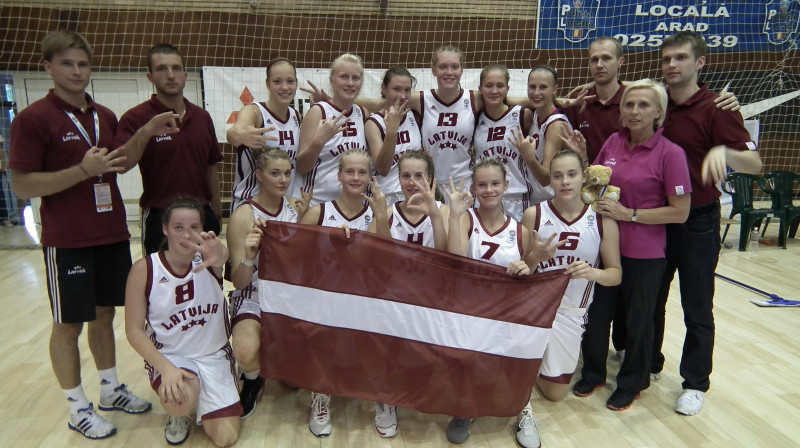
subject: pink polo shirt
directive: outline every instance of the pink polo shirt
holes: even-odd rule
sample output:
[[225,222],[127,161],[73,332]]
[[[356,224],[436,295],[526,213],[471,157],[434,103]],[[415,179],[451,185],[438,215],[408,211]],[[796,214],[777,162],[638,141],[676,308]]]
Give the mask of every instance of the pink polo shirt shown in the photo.
[[[630,209],[651,209],[667,205],[667,196],[689,194],[692,190],[686,156],[682,148],[673,143],[663,136],[663,129],[659,129],[649,140],[630,149],[627,142],[629,135],[628,129],[623,129],[609,137],[595,160],[595,164],[607,166],[612,168],[611,184],[621,188],[620,203]],[[620,254],[628,258],[645,259],[665,258],[666,230],[664,225],[653,225],[624,221],[618,222],[620,235]]]

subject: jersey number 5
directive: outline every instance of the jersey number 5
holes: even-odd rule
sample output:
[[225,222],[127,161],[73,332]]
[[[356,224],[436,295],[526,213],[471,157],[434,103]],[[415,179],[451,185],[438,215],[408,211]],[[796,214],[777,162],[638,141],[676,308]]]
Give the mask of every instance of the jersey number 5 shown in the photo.
[[580,237],[580,233],[576,232],[562,232],[558,239],[559,241],[566,240],[568,241],[562,246],[558,248],[559,250],[572,251],[577,249]]
[[175,288],[175,301],[176,305],[179,305],[194,299],[194,293],[193,280],[190,280],[187,284],[180,285]]

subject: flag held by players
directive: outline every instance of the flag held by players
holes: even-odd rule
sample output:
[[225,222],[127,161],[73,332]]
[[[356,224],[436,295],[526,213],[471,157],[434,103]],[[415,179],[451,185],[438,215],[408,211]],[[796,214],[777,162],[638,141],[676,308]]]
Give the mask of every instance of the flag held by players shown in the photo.
[[387,403],[428,413],[442,413],[463,418],[516,415],[528,401],[548,339],[551,326],[569,277],[560,273],[538,274],[522,278],[506,275],[505,268],[354,230],[348,240],[341,229],[270,222],[263,238],[259,266],[259,290],[262,312],[262,375],[287,382],[311,391]]

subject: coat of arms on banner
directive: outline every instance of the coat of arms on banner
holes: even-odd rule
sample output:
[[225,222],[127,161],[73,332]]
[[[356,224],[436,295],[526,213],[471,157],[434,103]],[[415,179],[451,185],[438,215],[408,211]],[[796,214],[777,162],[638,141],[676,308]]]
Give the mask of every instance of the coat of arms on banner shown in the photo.
[[763,32],[767,36],[767,40],[774,45],[779,45],[792,40],[799,30],[800,20],[800,0],[770,0],[765,7],[766,11]]
[[600,4],[600,0],[560,0],[558,8],[558,29],[563,31],[565,39],[570,42],[575,43],[581,42],[587,38],[591,31],[597,30],[597,20]]

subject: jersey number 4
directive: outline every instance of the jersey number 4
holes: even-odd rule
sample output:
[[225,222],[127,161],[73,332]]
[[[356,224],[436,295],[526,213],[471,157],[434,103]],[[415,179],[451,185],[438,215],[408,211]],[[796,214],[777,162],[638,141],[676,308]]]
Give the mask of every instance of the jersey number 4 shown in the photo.
[[194,291],[193,280],[190,280],[187,284],[180,285],[175,288],[175,300],[176,306],[187,302],[194,299]]

